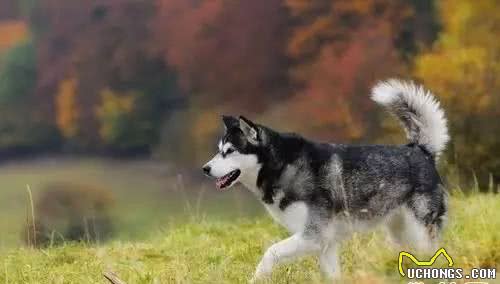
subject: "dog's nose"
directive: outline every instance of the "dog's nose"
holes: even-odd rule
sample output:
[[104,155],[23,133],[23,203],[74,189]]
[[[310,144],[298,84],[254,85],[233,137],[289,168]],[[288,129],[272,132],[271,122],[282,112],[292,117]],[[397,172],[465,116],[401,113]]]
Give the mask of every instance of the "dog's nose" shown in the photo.
[[203,171],[205,175],[210,176],[211,167],[206,165],[206,166],[203,167]]

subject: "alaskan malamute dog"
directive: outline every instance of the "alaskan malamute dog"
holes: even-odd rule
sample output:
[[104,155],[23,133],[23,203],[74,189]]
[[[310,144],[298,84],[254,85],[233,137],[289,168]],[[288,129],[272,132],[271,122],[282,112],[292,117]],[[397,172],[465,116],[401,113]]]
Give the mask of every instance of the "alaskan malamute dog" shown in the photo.
[[273,245],[266,251],[255,272],[254,279],[259,279],[270,274],[275,265],[308,254],[318,254],[321,270],[329,277],[336,278],[340,276],[340,267],[337,259],[338,243],[356,231],[363,231],[381,223],[385,224],[393,240],[400,244],[411,245],[414,249],[429,251],[436,248],[436,242],[444,221],[447,208],[447,195],[436,168],[436,161],[449,139],[446,120],[442,109],[430,92],[410,82],[404,82],[393,79],[376,84],[372,91],[371,98],[398,118],[404,127],[410,144],[396,146],[382,145],[361,146],[314,142],[295,134],[281,133],[242,117],[222,116],[225,132],[218,144],[218,152],[203,168],[205,174],[216,179],[216,185],[221,190],[226,190],[239,182],[255,194],[274,219],[289,230],[292,236]]

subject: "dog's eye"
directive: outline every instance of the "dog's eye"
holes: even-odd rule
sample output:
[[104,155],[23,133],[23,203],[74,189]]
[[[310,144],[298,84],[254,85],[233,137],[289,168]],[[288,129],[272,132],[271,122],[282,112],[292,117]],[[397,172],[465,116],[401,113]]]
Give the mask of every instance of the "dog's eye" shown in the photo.
[[230,148],[228,149],[227,149],[225,154],[227,155],[233,153],[234,151],[234,149]]

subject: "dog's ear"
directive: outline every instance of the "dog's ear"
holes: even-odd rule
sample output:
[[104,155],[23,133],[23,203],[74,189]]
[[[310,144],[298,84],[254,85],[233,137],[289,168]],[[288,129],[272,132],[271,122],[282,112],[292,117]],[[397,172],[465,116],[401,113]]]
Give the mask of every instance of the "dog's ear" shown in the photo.
[[227,130],[231,128],[239,127],[239,122],[237,118],[233,116],[222,115],[222,120],[226,131]]
[[258,144],[260,140],[259,133],[257,126],[251,121],[242,116],[239,116],[239,127],[250,143],[254,144]]

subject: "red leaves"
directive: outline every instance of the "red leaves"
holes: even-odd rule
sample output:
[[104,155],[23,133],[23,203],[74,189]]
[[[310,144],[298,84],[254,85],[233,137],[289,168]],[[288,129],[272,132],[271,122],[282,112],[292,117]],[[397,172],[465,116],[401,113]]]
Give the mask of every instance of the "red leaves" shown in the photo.
[[257,111],[268,102],[281,93],[286,85],[286,68],[287,60],[283,52],[285,44],[287,13],[279,0],[263,0],[230,2],[214,1],[159,0],[160,12],[154,24],[157,39],[162,43],[166,61],[177,69],[183,87],[194,96],[201,95],[201,100],[208,105],[230,105],[243,109]]
[[[326,139],[361,139],[370,120],[368,110],[371,105],[368,96],[369,88],[376,80],[402,73],[402,63],[394,43],[394,38],[403,19],[408,16],[407,8],[389,1],[319,1],[309,2],[311,7],[307,8],[305,3],[293,0],[288,2],[298,23],[293,30],[288,47],[288,53],[296,62],[292,68],[292,79],[303,87],[296,91],[298,96],[291,101],[290,115],[298,116],[312,122],[313,126],[304,130],[310,134]],[[314,8],[323,2],[323,8],[319,11]]]

